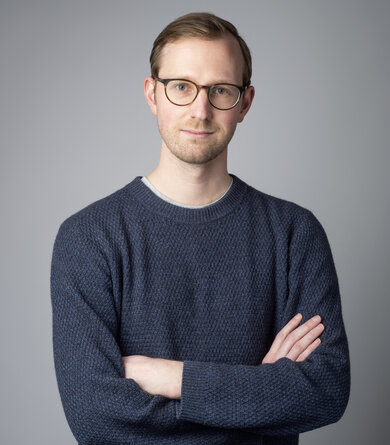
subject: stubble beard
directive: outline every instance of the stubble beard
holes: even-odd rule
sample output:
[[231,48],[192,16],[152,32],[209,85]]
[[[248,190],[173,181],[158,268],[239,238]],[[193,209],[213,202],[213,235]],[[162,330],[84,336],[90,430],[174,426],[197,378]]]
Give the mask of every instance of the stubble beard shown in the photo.
[[[164,134],[160,131],[164,143],[171,153],[177,158],[183,162],[190,164],[200,165],[210,162],[219,156],[226,148],[231,138],[222,138],[222,140],[218,140],[217,131],[210,137],[210,141],[187,138],[178,128],[173,134]],[[196,129],[199,131],[207,131],[207,129]]]

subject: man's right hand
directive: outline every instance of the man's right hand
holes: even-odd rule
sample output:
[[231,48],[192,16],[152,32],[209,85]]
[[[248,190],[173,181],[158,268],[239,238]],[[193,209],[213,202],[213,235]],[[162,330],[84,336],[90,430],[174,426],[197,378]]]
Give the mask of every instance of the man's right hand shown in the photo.
[[324,325],[320,323],[321,319],[318,315],[305,322],[302,326],[297,327],[302,319],[302,314],[298,314],[292,319],[291,319],[277,335],[269,351],[262,361],[262,364],[269,363],[273,363],[281,358],[285,357],[298,362],[303,361],[320,345],[321,341],[318,337],[320,336],[324,329]]

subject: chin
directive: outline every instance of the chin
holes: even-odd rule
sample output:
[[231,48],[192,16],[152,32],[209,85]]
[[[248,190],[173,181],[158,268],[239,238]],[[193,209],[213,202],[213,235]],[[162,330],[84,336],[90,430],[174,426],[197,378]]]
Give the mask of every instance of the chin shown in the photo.
[[182,149],[177,151],[171,151],[173,155],[182,161],[191,164],[197,164],[197,165],[209,163],[221,155],[224,150],[208,151],[206,152],[202,150],[198,150],[198,153],[194,153],[192,149],[190,153],[190,151],[186,151]]

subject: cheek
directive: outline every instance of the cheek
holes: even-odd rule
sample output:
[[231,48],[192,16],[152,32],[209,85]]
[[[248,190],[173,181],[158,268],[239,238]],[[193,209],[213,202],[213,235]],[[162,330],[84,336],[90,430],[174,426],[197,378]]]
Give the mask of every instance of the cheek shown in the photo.
[[233,115],[225,116],[221,121],[221,126],[223,126],[228,134],[234,132],[238,121],[238,116],[237,118],[236,114],[231,114]]
[[169,103],[162,106],[157,106],[157,117],[158,123],[160,128],[165,129],[173,128],[179,126],[180,122],[183,120],[180,107],[177,107]]
[[173,125],[174,119],[172,115],[168,112],[170,111],[165,111],[160,109],[157,114],[158,121],[160,129],[161,128],[168,128]]

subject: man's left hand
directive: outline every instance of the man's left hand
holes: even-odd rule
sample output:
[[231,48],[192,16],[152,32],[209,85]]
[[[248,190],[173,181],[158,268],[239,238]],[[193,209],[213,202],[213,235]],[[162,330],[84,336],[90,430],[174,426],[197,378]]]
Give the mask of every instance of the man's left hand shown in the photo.
[[181,399],[181,391],[183,368],[184,363],[180,361],[170,360],[158,358],[153,358],[140,355],[122,356],[125,373],[125,377],[132,379],[145,391],[153,395],[159,395],[173,399]]

